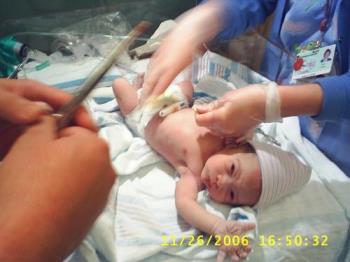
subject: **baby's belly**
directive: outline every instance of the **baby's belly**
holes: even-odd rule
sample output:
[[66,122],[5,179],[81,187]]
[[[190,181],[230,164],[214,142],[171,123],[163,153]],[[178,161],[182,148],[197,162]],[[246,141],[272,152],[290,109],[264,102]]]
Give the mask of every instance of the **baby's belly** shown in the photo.
[[200,171],[209,156],[221,149],[222,146],[221,139],[210,134],[207,128],[197,126],[192,109],[185,109],[172,114],[163,119],[159,117],[154,117],[146,128],[145,133],[147,142],[159,153],[171,163],[175,168],[180,165],[184,165],[189,168],[193,167],[194,171]]
[[189,145],[192,139],[188,137],[186,130],[189,125],[187,118],[184,122],[184,118],[180,123],[176,112],[163,119],[159,117],[154,117],[150,122],[146,128],[145,133],[146,139],[149,144],[159,153],[175,166],[185,161],[187,157],[187,153]]

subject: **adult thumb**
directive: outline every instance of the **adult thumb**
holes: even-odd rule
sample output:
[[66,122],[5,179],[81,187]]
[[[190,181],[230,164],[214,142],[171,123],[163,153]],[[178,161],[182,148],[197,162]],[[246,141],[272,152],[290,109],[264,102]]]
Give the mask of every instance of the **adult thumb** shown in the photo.
[[41,120],[33,125],[32,125],[27,128],[22,136],[23,137],[30,137],[32,141],[36,141],[38,143],[45,143],[51,141],[57,137],[57,119],[51,116],[44,116],[39,119]]
[[215,116],[215,111],[210,111],[205,113],[199,114],[195,114],[195,119],[196,123],[200,126],[204,126],[209,127],[213,125],[215,121],[216,117]]

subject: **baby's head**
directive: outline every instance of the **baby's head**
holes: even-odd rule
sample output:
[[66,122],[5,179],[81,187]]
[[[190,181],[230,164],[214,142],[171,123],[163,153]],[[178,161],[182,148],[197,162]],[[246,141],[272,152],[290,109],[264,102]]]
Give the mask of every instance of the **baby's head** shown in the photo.
[[265,207],[291,193],[299,190],[308,182],[311,173],[309,168],[302,163],[291,153],[269,144],[256,142],[250,142],[249,144],[243,145],[236,148],[227,148],[210,157],[205,164],[201,176],[202,183],[206,185],[210,197],[216,202],[234,205],[245,205],[257,207]]

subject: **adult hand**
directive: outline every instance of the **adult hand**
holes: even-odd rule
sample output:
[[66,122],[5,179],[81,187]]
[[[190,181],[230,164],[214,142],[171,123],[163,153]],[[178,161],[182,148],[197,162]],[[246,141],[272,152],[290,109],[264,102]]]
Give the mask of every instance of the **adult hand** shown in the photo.
[[[247,232],[255,228],[255,224],[253,223],[237,221],[230,221],[220,220],[215,226],[213,231],[215,236],[220,238],[220,243],[221,245],[217,257],[217,262],[223,262],[226,256],[226,255],[230,255],[231,261],[239,261],[243,259],[246,259],[250,252],[252,248],[250,244],[251,239],[243,235]],[[231,241],[225,241],[225,237],[227,239],[228,236]]]
[[[2,159],[18,136],[26,126],[35,122],[43,115],[50,113],[57,109],[72,98],[70,95],[62,91],[32,80],[14,80],[0,79],[0,159]],[[75,121],[81,126],[96,131],[97,129],[95,125],[85,110],[81,107],[77,111],[75,115]]]
[[85,128],[76,126],[63,129],[57,133],[56,120],[52,117],[47,116],[40,118],[39,122],[27,128],[25,132],[18,138],[5,157],[0,165],[0,204],[1,208],[0,217],[0,261],[62,261],[81,241],[105,205],[109,191],[115,179],[115,174],[111,166],[106,143],[99,139],[94,132]]
[[209,104],[195,107],[196,116],[195,116],[197,124],[201,126],[205,126],[210,129],[216,134],[222,136],[232,136],[238,138],[243,136],[253,128],[262,122],[265,117],[265,91],[261,86],[257,85],[250,86],[228,92],[221,98]]
[[145,76],[145,81],[143,89],[142,99],[144,100],[150,96],[162,94],[177,75],[187,66],[191,63],[195,55],[202,46],[202,44],[212,39],[220,30],[222,26],[222,6],[216,1],[210,1],[207,3],[199,6],[191,10],[183,15],[176,26],[164,40],[160,47],[154,55],[151,60]]

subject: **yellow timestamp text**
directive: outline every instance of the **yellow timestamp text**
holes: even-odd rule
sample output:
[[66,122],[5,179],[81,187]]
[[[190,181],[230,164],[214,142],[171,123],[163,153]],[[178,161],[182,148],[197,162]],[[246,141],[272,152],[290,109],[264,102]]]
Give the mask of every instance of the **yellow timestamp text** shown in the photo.
[[223,235],[225,236],[219,235],[184,235],[180,237],[173,235],[162,235],[162,241],[161,246],[175,247],[202,246],[207,246],[211,245],[218,246],[248,246],[251,239],[246,236],[232,235]]
[[307,246],[314,247],[327,247],[329,238],[327,235],[320,235],[304,236],[300,234],[297,234],[293,235],[278,236],[274,235],[259,235],[259,241],[258,245],[262,247],[309,247]]

